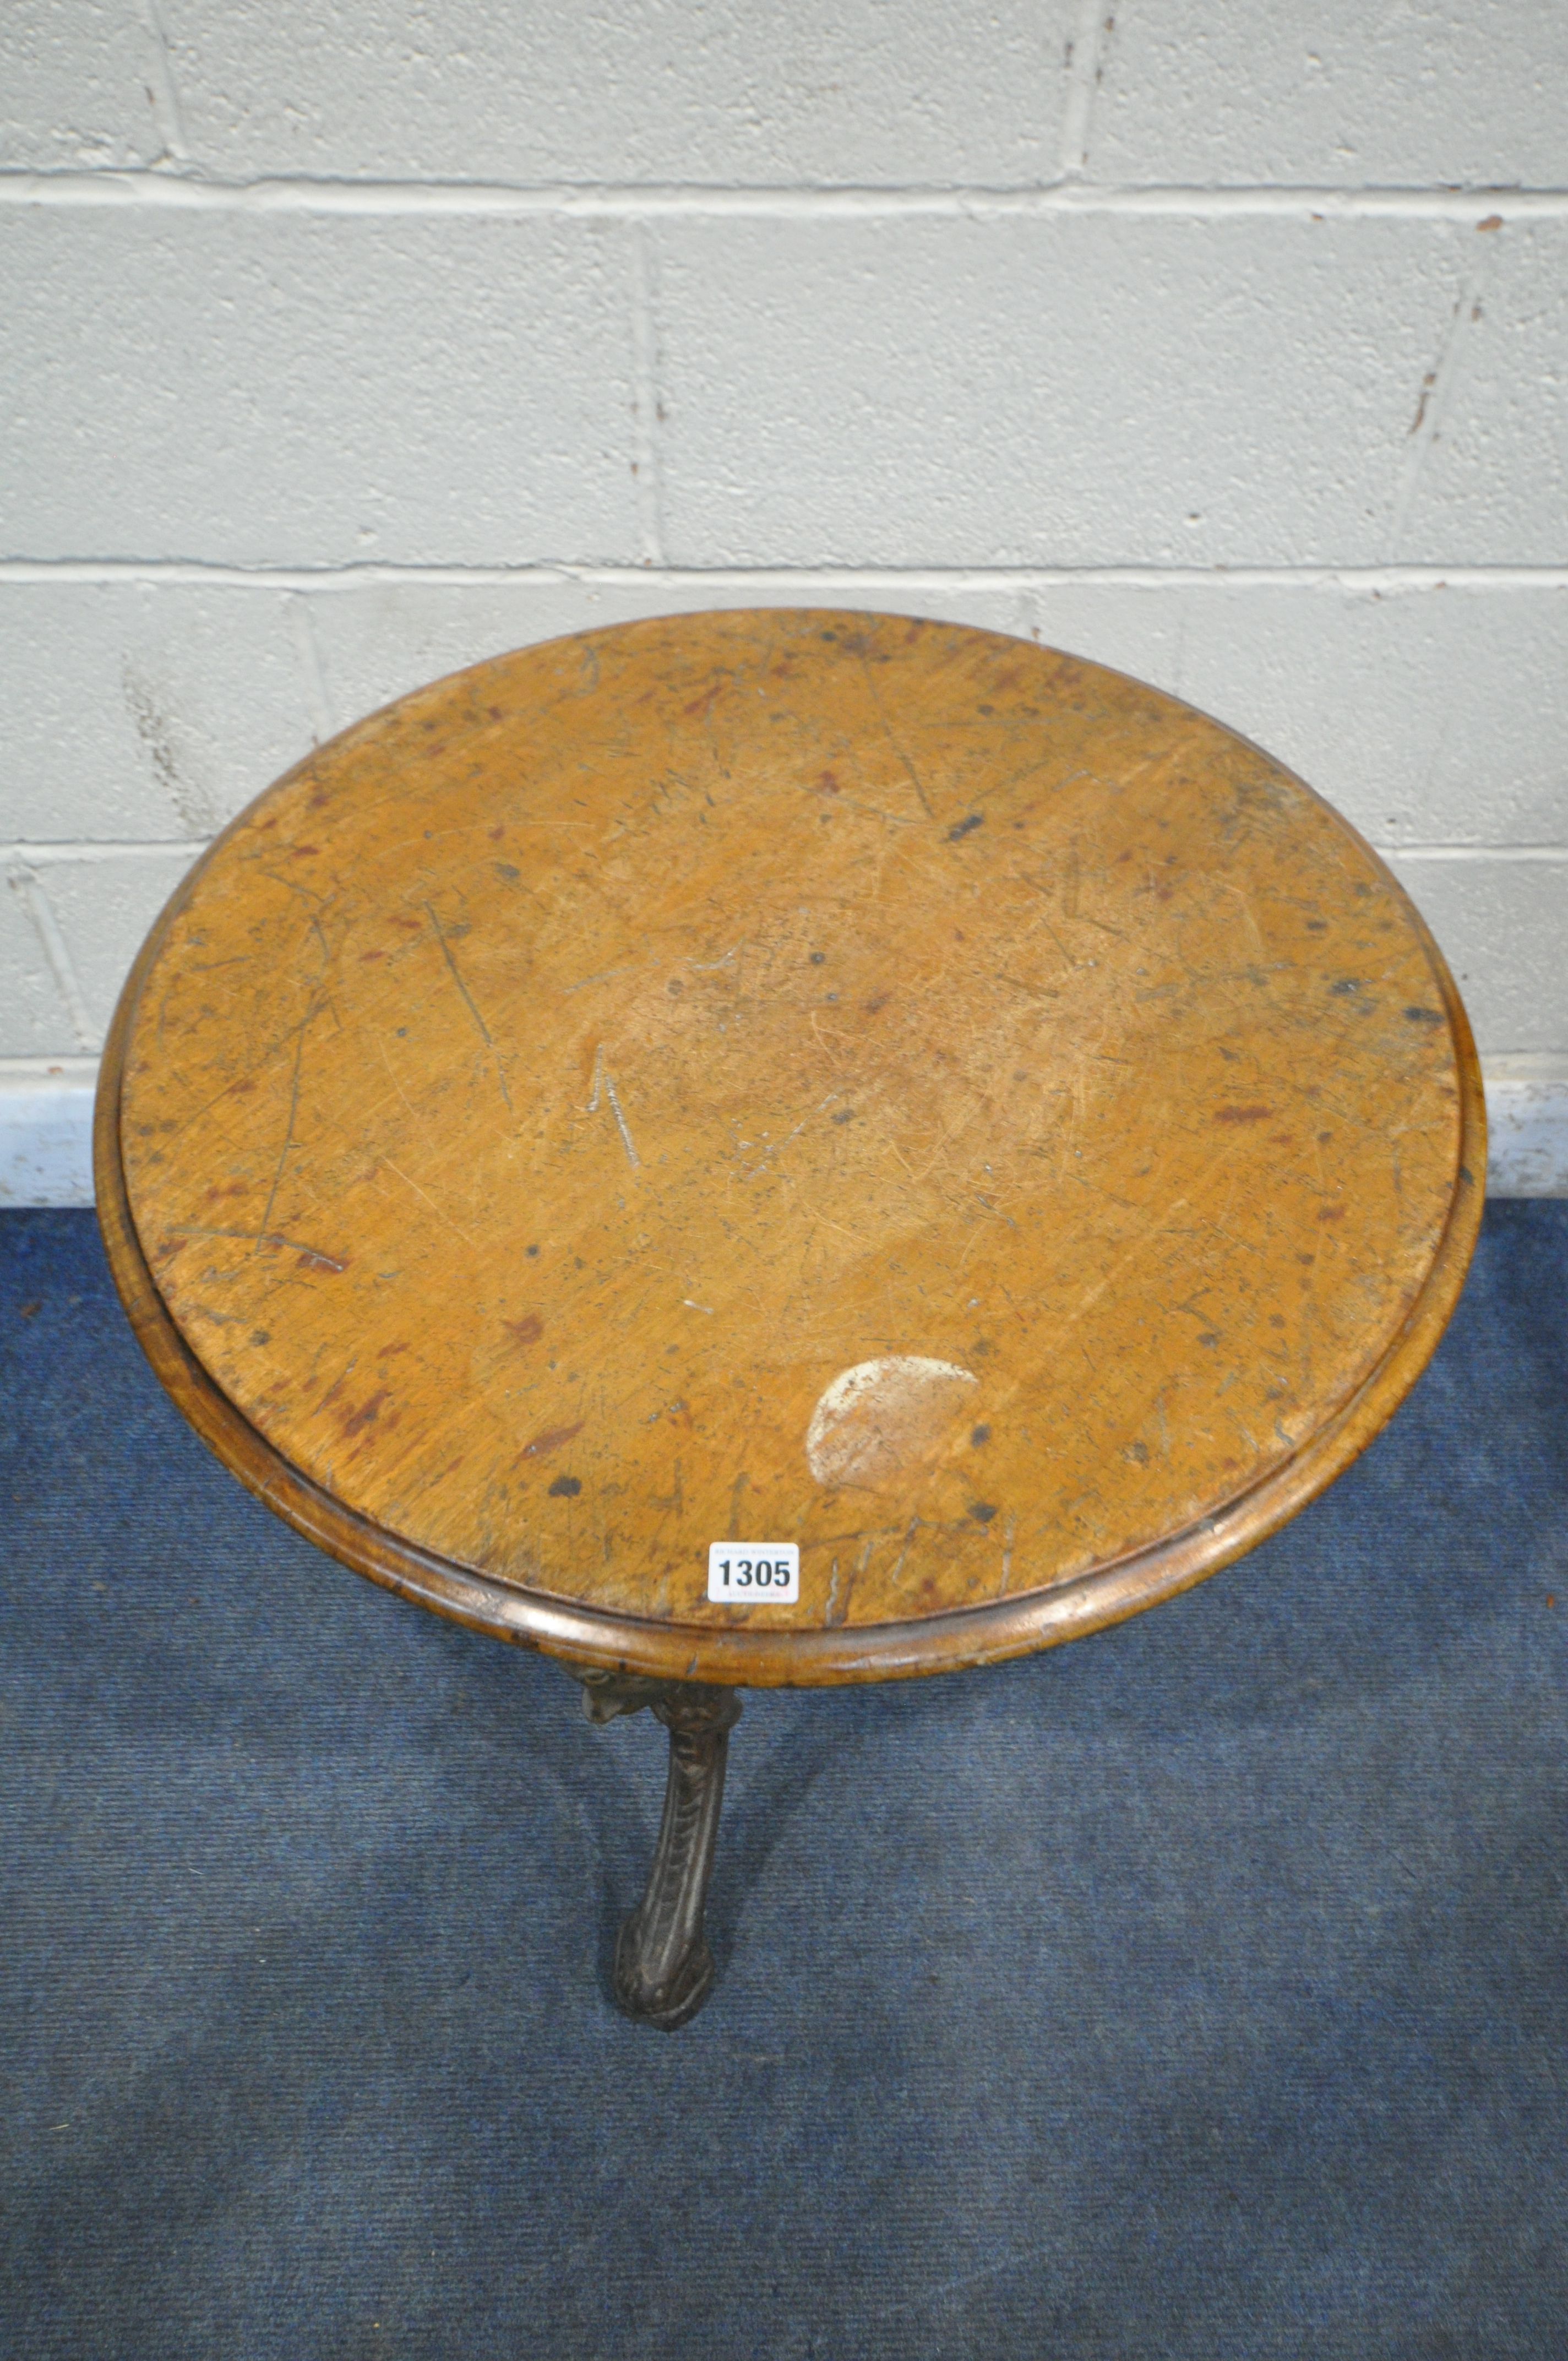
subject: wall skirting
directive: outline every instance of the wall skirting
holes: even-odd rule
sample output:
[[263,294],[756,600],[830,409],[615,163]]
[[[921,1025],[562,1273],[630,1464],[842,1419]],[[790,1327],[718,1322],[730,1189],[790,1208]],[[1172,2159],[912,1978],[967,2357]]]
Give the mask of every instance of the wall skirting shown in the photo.
[[91,1135],[97,1060],[87,1056],[64,1059],[0,1060],[0,1207],[85,1205],[93,1203]]
[[[91,1130],[96,1061],[89,1058],[0,1061],[0,1207],[83,1206],[92,1203]],[[1568,1057],[1549,1053],[1527,1053],[1483,1060],[1491,1137],[1488,1192],[1510,1196],[1568,1196]]]
[[1568,1196],[1568,1055],[1539,1052],[1482,1059],[1490,1134],[1488,1188],[1493,1194],[1522,1196]]

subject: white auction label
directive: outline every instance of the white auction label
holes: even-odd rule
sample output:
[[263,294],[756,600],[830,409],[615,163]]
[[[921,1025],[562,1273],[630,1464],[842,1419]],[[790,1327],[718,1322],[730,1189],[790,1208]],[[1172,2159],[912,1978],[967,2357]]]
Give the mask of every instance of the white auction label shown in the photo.
[[707,1598],[709,1602],[740,1604],[799,1602],[799,1549],[796,1543],[715,1543],[708,1547]]

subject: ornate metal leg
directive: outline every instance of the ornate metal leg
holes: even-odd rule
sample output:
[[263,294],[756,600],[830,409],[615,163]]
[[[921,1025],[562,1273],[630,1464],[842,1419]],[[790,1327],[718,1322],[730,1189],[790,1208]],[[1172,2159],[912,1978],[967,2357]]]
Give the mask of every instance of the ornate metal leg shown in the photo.
[[704,1910],[720,1813],[729,1731],[741,1714],[740,1697],[730,1688],[572,1669],[583,1685],[584,1711],[598,1724],[648,1708],[670,1732],[669,1773],[662,1824],[643,1899],[621,1926],[615,1960],[614,1989],[619,2004],[630,2017],[672,2032],[694,2017],[711,1990],[716,1969],[704,1935]]

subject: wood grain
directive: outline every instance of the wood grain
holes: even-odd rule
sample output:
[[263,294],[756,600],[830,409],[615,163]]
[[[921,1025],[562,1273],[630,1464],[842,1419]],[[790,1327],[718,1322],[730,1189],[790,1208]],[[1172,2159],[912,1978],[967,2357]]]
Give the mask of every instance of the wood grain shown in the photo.
[[[1473,1049],[1453,983],[1401,890],[1352,830],[1288,773],[1219,725],[1126,678],[999,635],[867,615],[766,610],[641,623],[523,652],[423,689],[316,752],[240,818],[175,897],[127,989],[104,1082],[99,1186],[115,1270],[159,1372],[229,1464],[337,1555],[468,1620],[591,1663],[747,1683],[877,1677],[1012,1653],[1127,1613],[1224,1562],[1312,1496],[1374,1433],[1426,1361],[1457,1294],[1479,1219],[1483,1117]],[[800,1605],[710,1606],[704,1596],[708,1542],[800,1543]]]

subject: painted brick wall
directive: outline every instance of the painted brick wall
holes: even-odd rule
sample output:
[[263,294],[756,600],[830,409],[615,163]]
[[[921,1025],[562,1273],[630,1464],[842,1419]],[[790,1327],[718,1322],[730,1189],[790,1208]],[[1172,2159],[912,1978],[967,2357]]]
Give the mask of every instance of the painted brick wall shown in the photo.
[[0,15],[0,262],[6,330],[0,785],[0,1195],[80,1194],[85,1091],[119,978],[158,906],[206,836],[313,741],[423,678],[538,636],[675,607],[825,598],[951,616],[1042,638],[1136,672],[1214,712],[1297,765],[1387,852],[1444,940],[1477,1022],[1507,1187],[1568,1189],[1568,11],[1538,0],[615,0],[593,11],[551,0],[9,0]]

